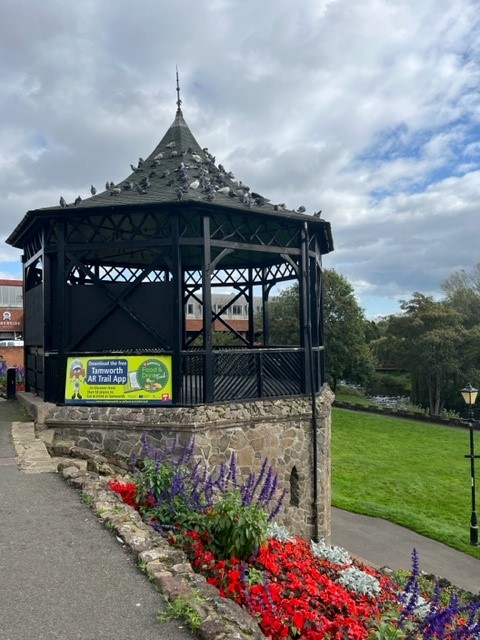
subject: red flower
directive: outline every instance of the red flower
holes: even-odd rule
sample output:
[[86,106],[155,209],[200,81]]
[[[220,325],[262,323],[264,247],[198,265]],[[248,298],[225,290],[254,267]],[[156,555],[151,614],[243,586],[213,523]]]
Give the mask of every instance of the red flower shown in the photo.
[[[218,588],[222,596],[227,596],[245,607],[258,621],[266,637],[274,639],[287,638],[301,638],[307,640],[322,640],[327,637],[337,640],[364,640],[367,636],[367,622],[379,613],[378,600],[349,592],[333,579],[339,567],[320,560],[312,555],[309,544],[299,538],[294,542],[281,543],[270,539],[248,566],[234,558],[227,560],[216,560],[204,547],[199,533],[193,532],[183,538],[190,541],[187,551],[195,568],[206,576],[208,582]],[[264,578],[262,582],[249,586],[244,576],[249,568],[257,569]]]
[[[372,620],[380,617],[382,604],[395,602],[395,592],[388,578],[379,574],[373,569],[357,563],[360,568],[378,579],[382,588],[381,596],[375,598],[357,594],[346,589],[337,581],[338,573],[343,567],[313,556],[310,544],[299,538],[284,543],[271,538],[247,564],[234,557],[227,560],[219,560],[204,546],[208,541],[206,532],[178,530],[168,536],[169,543],[185,551],[195,571],[205,576],[208,583],[218,589],[221,596],[230,598],[246,609],[258,622],[265,636],[273,640],[285,638],[303,640],[365,640],[369,633],[367,629]],[[123,501],[138,509],[136,484],[111,479],[107,485],[122,497]],[[258,576],[254,584],[248,583],[252,576]]]
[[139,506],[136,499],[137,485],[134,483],[129,483],[113,479],[111,479],[106,485],[115,492],[121,495],[123,502],[129,505],[138,510]]

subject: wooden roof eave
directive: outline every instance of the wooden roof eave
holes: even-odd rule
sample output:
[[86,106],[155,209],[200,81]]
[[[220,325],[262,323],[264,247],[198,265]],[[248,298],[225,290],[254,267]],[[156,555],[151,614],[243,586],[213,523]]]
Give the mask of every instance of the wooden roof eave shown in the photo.
[[41,229],[43,222],[55,218],[59,220],[66,219],[75,214],[82,214],[90,216],[103,215],[108,211],[115,212],[142,210],[154,210],[166,212],[171,212],[188,209],[199,212],[218,212],[231,215],[240,214],[249,214],[253,216],[264,217],[280,221],[307,222],[311,231],[319,237],[322,255],[333,251],[333,239],[329,222],[310,215],[288,211],[271,211],[272,207],[258,207],[251,209],[236,207],[230,207],[219,204],[203,202],[193,199],[184,199],[186,200],[154,203],[112,205],[108,207],[104,205],[86,208],[82,211],[82,206],[63,208],[55,207],[28,211],[22,220],[6,240],[7,244],[19,249],[23,249],[31,236]]

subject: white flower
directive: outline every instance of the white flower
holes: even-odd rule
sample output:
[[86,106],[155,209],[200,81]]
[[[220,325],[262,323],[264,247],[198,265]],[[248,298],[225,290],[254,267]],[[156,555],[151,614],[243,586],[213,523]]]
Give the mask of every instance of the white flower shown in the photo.
[[379,581],[374,577],[357,568],[349,567],[339,572],[338,582],[347,589],[362,595],[375,596],[379,595],[381,589]]
[[324,558],[330,562],[342,565],[349,565],[353,562],[348,552],[344,549],[340,547],[327,545],[323,539],[317,543],[311,540],[311,547],[313,555]]
[[291,542],[295,542],[295,539],[291,535],[287,528],[283,525],[279,525],[275,522],[273,522],[268,524],[267,535],[268,537],[277,539],[282,542],[290,541]]

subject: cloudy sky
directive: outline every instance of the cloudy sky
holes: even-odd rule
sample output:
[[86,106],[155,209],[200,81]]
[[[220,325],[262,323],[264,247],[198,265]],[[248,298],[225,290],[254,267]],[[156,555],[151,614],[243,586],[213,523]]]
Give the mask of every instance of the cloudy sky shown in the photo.
[[417,291],[438,296],[441,281],[456,269],[471,269],[480,259],[480,0],[170,0],[81,0],[4,0],[0,32],[0,277],[21,277],[20,252],[3,243],[28,210],[57,204],[62,194],[69,203],[78,195],[88,197],[91,183],[102,189],[107,179],[118,183],[130,173],[129,164],[151,152],[175,118],[175,67],[179,67],[183,115],[200,146],[207,146],[218,161],[258,192],[293,209],[303,204],[309,214],[320,209],[332,225],[336,251],[324,258],[324,266],[341,272],[353,285],[360,303],[369,318],[400,311],[398,301]]

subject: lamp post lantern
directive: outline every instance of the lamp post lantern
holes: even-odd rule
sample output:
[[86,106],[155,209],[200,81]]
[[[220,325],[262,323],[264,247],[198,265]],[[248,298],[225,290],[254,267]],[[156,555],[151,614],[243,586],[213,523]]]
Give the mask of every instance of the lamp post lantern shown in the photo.
[[474,446],[473,417],[473,407],[477,398],[478,390],[474,388],[470,384],[461,391],[462,396],[468,408],[469,416],[470,448],[470,454],[464,456],[470,459],[471,493],[471,512],[470,535],[470,543],[473,545],[478,545],[478,523],[476,511],[475,484],[475,459],[480,457],[479,455],[475,455]]

